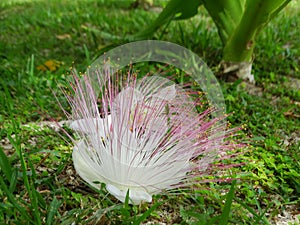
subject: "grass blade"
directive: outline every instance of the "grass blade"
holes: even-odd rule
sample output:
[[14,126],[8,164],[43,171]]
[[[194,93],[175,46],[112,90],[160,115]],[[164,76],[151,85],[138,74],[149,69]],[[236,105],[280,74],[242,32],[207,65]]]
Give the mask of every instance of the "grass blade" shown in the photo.
[[53,221],[54,216],[57,214],[59,208],[62,203],[62,201],[59,201],[55,196],[50,204],[47,215],[46,225],[47,223],[47,225],[51,225]]
[[12,194],[14,192],[16,187],[18,174],[18,170],[16,169],[14,170],[13,170],[10,181],[10,185],[9,190]]
[[[238,203],[250,212],[253,216],[257,224],[258,222],[263,220],[265,224],[270,225],[270,224],[264,216],[264,212],[262,215],[262,216],[257,214],[255,210],[251,208],[243,202],[236,198],[235,197],[235,201]],[[266,208],[269,209],[269,208],[270,207]]]
[[8,158],[4,152],[2,147],[0,147],[0,167],[3,172],[8,180],[10,181],[12,176],[12,170],[10,162]]
[[234,193],[236,181],[235,179],[232,183],[229,193],[227,195],[226,200],[222,213],[220,217],[220,220],[219,225],[226,225],[228,223],[230,212],[231,207],[234,196]]
[[0,175],[0,184],[1,188],[6,195],[11,204],[13,205],[24,218],[26,218],[26,221],[31,222],[33,221],[23,206],[20,205],[13,194],[11,193],[3,180],[3,179]]
[[134,225],[138,225],[148,217],[155,209],[163,203],[164,202],[158,202],[156,203],[145,212],[132,224]]

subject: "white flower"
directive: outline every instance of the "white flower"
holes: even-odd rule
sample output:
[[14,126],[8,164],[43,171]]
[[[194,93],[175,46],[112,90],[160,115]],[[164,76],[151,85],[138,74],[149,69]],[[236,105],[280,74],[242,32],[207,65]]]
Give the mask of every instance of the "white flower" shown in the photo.
[[[205,116],[210,112],[206,111],[202,114],[197,113],[194,103],[185,92],[169,80],[155,76],[143,78],[138,82],[134,76],[130,76],[121,89],[119,84],[112,81],[109,74],[104,74],[105,79],[98,79],[99,83],[97,88],[93,88],[95,84],[88,79],[83,79],[84,82],[77,80],[76,96],[70,100],[73,112],[73,121],[70,126],[77,133],[80,138],[73,150],[73,160],[76,171],[83,179],[95,188],[100,188],[101,183],[105,183],[107,191],[124,203],[128,190],[131,204],[138,204],[152,201],[152,195],[181,186],[192,178],[195,171],[204,171],[214,158],[218,151],[214,146],[215,141],[208,138],[215,121],[206,121]],[[100,90],[100,103],[98,99],[98,94],[96,90]]]

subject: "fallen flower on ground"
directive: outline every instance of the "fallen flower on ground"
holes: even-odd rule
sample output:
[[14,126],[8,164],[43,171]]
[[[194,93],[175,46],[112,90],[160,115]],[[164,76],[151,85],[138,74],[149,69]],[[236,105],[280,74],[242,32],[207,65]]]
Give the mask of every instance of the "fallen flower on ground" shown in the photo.
[[124,203],[127,193],[129,194],[130,203],[135,204],[152,201],[152,195],[168,190],[189,185],[199,181],[198,177],[206,171],[218,156],[222,155],[230,146],[223,142],[224,135],[221,124],[223,118],[210,118],[211,108],[199,113],[196,108],[195,99],[189,94],[194,91],[187,91],[168,79],[158,76],[146,76],[140,79],[133,73],[120,76],[106,68],[102,71],[97,69],[92,76],[85,75],[81,78],[74,76],[74,97],[68,97],[73,113],[69,117],[72,121],[69,127],[76,131],[79,138],[75,140],[75,145],[72,156],[77,173],[88,183],[92,186],[99,189],[102,183],[106,184],[107,191]]

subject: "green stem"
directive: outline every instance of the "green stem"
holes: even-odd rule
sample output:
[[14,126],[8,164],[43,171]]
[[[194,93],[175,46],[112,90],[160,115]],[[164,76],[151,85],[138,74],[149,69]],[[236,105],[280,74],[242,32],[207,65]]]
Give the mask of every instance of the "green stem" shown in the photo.
[[280,10],[286,6],[290,0],[247,0],[244,13],[239,24],[232,35],[228,40],[223,50],[223,60],[229,62],[251,62],[255,43],[255,39],[260,30],[268,23],[270,19],[276,15]]
[[203,3],[206,9],[209,13],[217,27],[219,35],[222,41],[223,45],[225,45],[227,41],[230,36],[234,31],[239,22],[240,22],[244,9],[245,0],[233,0],[235,1],[229,0],[202,0]]

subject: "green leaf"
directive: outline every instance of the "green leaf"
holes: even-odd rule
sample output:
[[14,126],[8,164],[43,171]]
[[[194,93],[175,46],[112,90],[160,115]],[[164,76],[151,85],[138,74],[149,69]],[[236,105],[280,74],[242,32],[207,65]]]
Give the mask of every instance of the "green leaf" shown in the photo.
[[258,222],[263,221],[265,225],[266,224],[268,225],[270,224],[267,220],[265,216],[264,218],[264,214],[262,215],[258,215],[258,213],[253,209],[243,202],[237,198],[235,198],[236,203],[237,202],[250,212],[253,216],[253,220],[255,220],[258,224]]
[[26,218],[26,219],[29,223],[33,223],[31,216],[29,214],[23,206],[19,204],[19,203],[13,194],[10,192],[5,183],[3,180],[3,179],[0,175],[0,184],[1,188],[6,195],[8,200],[18,211],[22,216]]
[[8,158],[4,152],[2,147],[0,147],[0,167],[3,172],[8,180],[10,181],[12,176],[12,168],[10,162]]
[[53,220],[54,216],[58,213],[58,210],[60,206],[62,203],[62,201],[59,201],[55,196],[50,204],[48,211],[47,216],[46,224],[49,225],[53,224]]
[[133,39],[143,39],[151,37],[155,32],[155,31],[163,25],[168,23],[172,20],[176,20],[187,19],[192,17],[198,13],[198,7],[202,4],[202,0],[186,0],[183,5],[181,0],[170,0],[164,9],[159,15],[157,19],[148,27],[144,30],[133,36]]
[[124,208],[128,209],[129,207],[130,209],[129,205],[129,201],[130,199],[129,194],[130,190],[128,188],[126,195],[124,204]]
[[184,2],[186,3],[182,4],[182,0],[173,0],[169,2],[174,5],[173,6],[172,8],[175,9],[176,13],[175,18],[173,19],[177,20],[188,19],[194,16],[198,13],[198,9],[201,4],[203,4],[202,1],[203,0],[189,0]]
[[9,190],[12,194],[15,190],[17,182],[18,172],[17,168],[14,168],[14,169],[10,178],[10,183]]
[[208,217],[209,216],[205,214],[201,214],[195,211],[195,209],[187,210],[185,210],[181,205],[180,210],[180,214],[184,221],[186,222],[192,218],[198,219],[197,220],[197,224],[207,224]]
[[158,202],[156,203],[145,212],[144,212],[142,216],[141,216],[135,221],[134,221],[133,225],[137,225],[142,223],[140,222],[143,222],[155,209],[162,204],[164,203],[162,202]]
[[226,42],[239,23],[241,19],[244,9],[246,0],[233,0],[235,1],[229,0],[203,0],[203,3],[207,11],[208,11],[217,27],[219,35],[224,45],[226,44]]
[[227,195],[226,200],[222,213],[220,217],[220,220],[219,225],[226,225],[228,223],[230,212],[231,207],[234,196],[234,193],[236,181],[235,179],[232,183],[229,193]]

